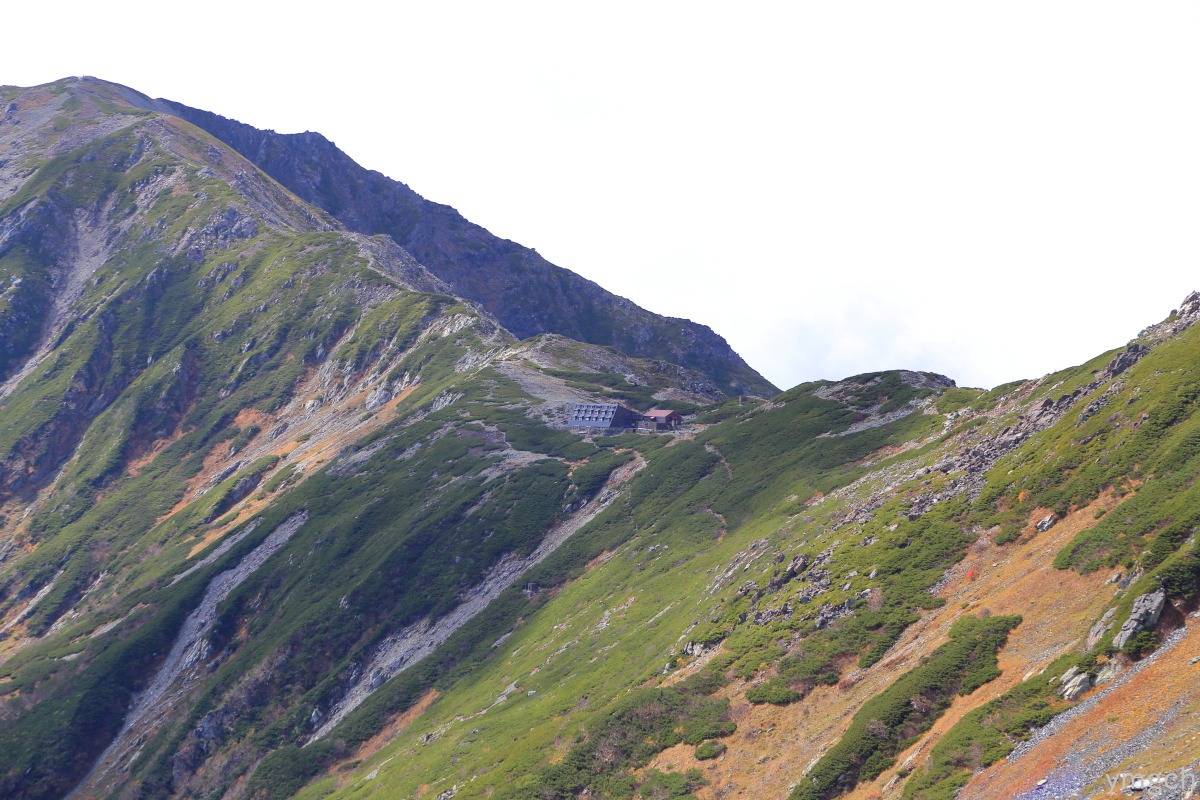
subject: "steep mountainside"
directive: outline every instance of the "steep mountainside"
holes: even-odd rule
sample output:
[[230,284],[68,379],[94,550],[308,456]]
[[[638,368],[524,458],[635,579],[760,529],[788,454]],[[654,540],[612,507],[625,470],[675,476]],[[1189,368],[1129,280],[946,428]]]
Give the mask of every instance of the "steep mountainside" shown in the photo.
[[[71,81],[27,91],[5,90],[0,256],[5,293],[6,382],[0,405],[0,492],[5,561],[0,587],[6,652],[22,651],[6,665],[21,678],[6,689],[17,744],[5,751],[36,766],[6,773],[7,790],[15,780],[53,795],[70,786],[80,766],[115,734],[130,698],[166,654],[166,645],[212,576],[281,546],[266,525],[253,538],[243,519],[363,439],[404,442],[398,454],[428,446],[429,456],[406,456],[393,467],[422,489],[404,492],[398,478],[384,481],[385,493],[431,527],[407,542],[382,529],[371,564],[395,561],[402,574],[431,546],[441,554],[423,561],[445,588],[396,605],[366,588],[358,600],[401,622],[452,604],[453,591],[529,550],[568,488],[561,460],[540,463],[563,448],[572,452],[573,438],[524,417],[561,419],[567,402],[594,398],[589,378],[598,363],[611,378],[604,387],[643,409],[659,400],[685,409],[723,396],[708,378],[673,365],[638,361],[584,344],[533,341],[521,344],[483,312],[453,296],[394,242],[347,232],[320,212],[307,207],[219,142],[180,119],[131,107],[101,85]],[[466,559],[426,538],[464,515],[487,528]],[[58,648],[95,623],[115,632],[94,651],[64,655]],[[486,425],[457,424],[467,396],[456,384],[472,377],[476,401],[494,409]],[[366,498],[334,493],[336,513],[359,513]],[[452,429],[418,420],[451,406]],[[300,535],[329,519],[307,508],[288,520],[311,519]],[[435,504],[438,475],[455,500]],[[381,432],[402,418],[405,434]],[[71,662],[70,676],[54,664]]]
[[465,219],[451,207],[426,200],[405,185],[360,166],[319,133],[287,135],[262,130],[207,112],[169,101],[141,99],[146,106],[179,116],[222,140],[303,199],[329,212],[350,230],[371,234],[387,234],[451,287],[457,295],[478,302],[516,336],[523,338],[542,333],[556,333],[581,341],[609,346],[632,356],[665,360],[707,373],[728,393],[768,397],[779,391],[742,360],[720,336],[707,327],[687,320],[659,317],[569,271],[549,263],[534,250],[497,237]]
[[[220,139],[119,86],[73,79],[33,89],[0,88],[0,681],[0,796],[18,798],[727,798],[1033,798],[1109,796],[1156,772],[1155,797],[1184,797],[1200,731],[1198,604],[1200,597],[1200,295],[1116,351],[1062,372],[981,392],[928,372],[892,371],[801,385],[767,400],[728,397],[710,374],[549,333],[522,340],[386,236],[364,236],[295,196]],[[564,426],[570,403],[606,400],[683,412],[678,432],[583,436]]]

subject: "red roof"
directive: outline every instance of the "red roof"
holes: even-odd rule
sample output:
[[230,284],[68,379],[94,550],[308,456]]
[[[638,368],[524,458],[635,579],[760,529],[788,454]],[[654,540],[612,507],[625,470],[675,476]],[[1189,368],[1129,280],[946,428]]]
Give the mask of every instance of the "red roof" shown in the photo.
[[679,416],[678,412],[671,410],[657,409],[653,409],[642,415],[646,418],[653,419],[657,421],[664,421],[668,419],[673,415],[677,417]]

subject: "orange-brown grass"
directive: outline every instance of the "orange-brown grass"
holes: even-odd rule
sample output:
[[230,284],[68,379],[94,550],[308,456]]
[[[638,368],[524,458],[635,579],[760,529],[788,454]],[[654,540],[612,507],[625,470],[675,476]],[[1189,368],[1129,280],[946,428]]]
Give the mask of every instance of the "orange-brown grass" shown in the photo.
[[[159,520],[158,525],[191,503],[196,491],[237,460],[250,460],[265,455],[290,456],[299,450],[301,454],[290,463],[299,465],[297,480],[302,481],[342,450],[397,417],[399,405],[415,390],[414,386],[404,390],[366,419],[362,419],[366,392],[357,393],[323,408],[317,413],[287,431],[281,442],[274,444],[264,442],[263,437],[276,421],[271,416],[255,409],[242,409],[235,418],[235,424],[242,429],[257,424],[263,432],[254,437],[240,453],[230,456],[227,448],[218,446],[205,459],[200,470],[188,483],[183,499]],[[272,499],[255,492],[233,508],[236,516],[226,525],[206,531],[189,552],[189,559],[267,506]],[[297,395],[301,398],[318,395],[314,371],[305,379],[305,388]],[[295,437],[310,434],[313,438],[301,444]]]
[[[917,665],[920,659],[945,642],[952,623],[966,613],[1021,614],[1024,620],[998,655],[1002,675],[968,697],[959,697],[931,730],[896,760],[899,765],[916,753],[908,768],[923,766],[933,742],[966,713],[1015,686],[1031,670],[1040,669],[1081,641],[1094,619],[1110,604],[1113,592],[1104,587],[1108,573],[1085,576],[1052,568],[1053,556],[1080,532],[1096,524],[1095,511],[1114,508],[1121,500],[1108,491],[1093,503],[1063,518],[1047,532],[1038,532],[1033,524],[1045,514],[1033,514],[1019,542],[998,548],[985,536],[971,546],[965,559],[952,570],[950,582],[939,593],[948,603],[910,627],[884,660],[866,670],[852,672],[838,687],[818,686],[803,701],[789,706],[751,705],[743,699],[749,684],[735,683],[721,691],[729,697],[737,732],[724,740],[728,752],[711,761],[696,760],[693,746],[679,745],[661,753],[649,766],[662,770],[700,769],[710,783],[696,792],[702,800],[739,797],[785,797],[807,768],[841,737],[859,706]],[[895,776],[895,766],[847,796],[860,799],[898,796],[903,783],[888,785]]]
[[[1084,753],[1091,759],[1129,741],[1174,709],[1173,717],[1163,724],[1155,744],[1109,771],[1114,775],[1125,770],[1139,775],[1163,772],[1193,765],[1197,751],[1196,739],[1200,734],[1200,684],[1197,679],[1200,668],[1190,662],[1200,656],[1200,637],[1194,634],[1200,624],[1194,619],[1187,619],[1187,634],[1182,642],[1124,683],[1118,675],[1116,687],[1091,708],[1068,721],[1056,734],[1040,743],[1024,756],[1013,762],[1003,761],[976,775],[959,796],[965,800],[1011,797],[1030,789],[1063,763],[1068,755]],[[1108,791],[1104,781],[1096,789]]]
[[164,449],[181,439],[183,435],[183,431],[179,430],[167,438],[155,441],[147,452],[141,456],[130,461],[127,472],[132,476],[138,475],[144,467],[154,460]]
[[[394,717],[390,723],[369,739],[361,744],[353,754],[331,768],[329,773],[337,773],[341,767],[351,763],[364,761],[377,753],[424,714],[440,695],[438,691],[430,688],[408,709]],[[339,788],[347,784],[353,775],[347,772],[347,776],[338,781]]]

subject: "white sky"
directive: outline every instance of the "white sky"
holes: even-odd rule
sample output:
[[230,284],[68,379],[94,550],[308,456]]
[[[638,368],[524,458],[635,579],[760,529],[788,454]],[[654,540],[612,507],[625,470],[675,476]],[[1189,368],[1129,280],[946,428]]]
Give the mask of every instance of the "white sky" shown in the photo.
[[1075,364],[1122,343],[1166,315],[1200,280],[1200,6],[1195,2],[837,0],[781,3],[565,2],[210,2],[181,5],[161,2],[72,0],[38,10],[26,2],[0,12],[0,84],[32,85],[86,73],[277,131],[320,130],[358,161],[460,210],[466,217],[661,314],[687,317],[714,327],[754,366],[779,386],[879,369],[910,368],[944,372],[963,385],[989,386]]

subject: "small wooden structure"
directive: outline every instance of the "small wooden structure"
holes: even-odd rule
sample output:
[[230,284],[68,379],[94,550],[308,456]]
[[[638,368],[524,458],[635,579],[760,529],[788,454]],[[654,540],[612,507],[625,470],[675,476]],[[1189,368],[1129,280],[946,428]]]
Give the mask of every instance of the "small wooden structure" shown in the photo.
[[639,430],[661,431],[678,430],[682,422],[682,416],[676,411],[664,409],[653,409],[643,414],[638,424]]

